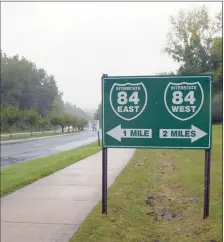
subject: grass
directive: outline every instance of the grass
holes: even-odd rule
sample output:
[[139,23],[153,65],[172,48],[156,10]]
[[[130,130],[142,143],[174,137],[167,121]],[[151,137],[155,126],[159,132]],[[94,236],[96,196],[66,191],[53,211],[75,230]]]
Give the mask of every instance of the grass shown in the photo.
[[[30,132],[29,134],[25,135],[18,136],[6,137],[1,137],[0,139],[2,140],[0,141],[16,140],[32,138],[45,137],[51,136],[64,135],[72,134],[72,133],[48,133],[37,135],[32,135],[32,137]],[[79,131],[75,131],[77,132],[73,132],[73,134],[75,133],[81,132]]]
[[34,160],[24,163],[20,163],[7,167],[1,169],[1,197],[27,185],[32,183],[37,180],[41,178],[51,174],[68,166],[95,153],[99,152],[101,150],[101,146],[99,146],[97,142],[93,142],[95,143],[68,151],[60,153],[46,157]]
[[[188,150],[137,150],[132,159],[112,186],[108,192],[108,215],[101,215],[101,201],[97,205],[82,224],[70,242],[115,242],[119,241],[130,242],[206,242],[210,241],[217,242],[222,242],[222,125],[215,125],[213,128],[213,145],[211,165],[210,206],[210,218],[203,220],[204,165],[204,151]],[[172,220],[166,220],[161,211],[168,211],[176,215]]]

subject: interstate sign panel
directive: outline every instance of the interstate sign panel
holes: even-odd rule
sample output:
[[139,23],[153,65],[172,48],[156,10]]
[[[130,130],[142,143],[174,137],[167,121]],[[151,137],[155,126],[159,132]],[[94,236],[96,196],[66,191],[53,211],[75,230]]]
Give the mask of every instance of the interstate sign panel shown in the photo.
[[212,75],[201,75],[199,76],[151,76],[109,77],[107,76],[102,78],[103,106],[103,147],[152,148],[173,148],[196,149],[211,149],[211,93]]

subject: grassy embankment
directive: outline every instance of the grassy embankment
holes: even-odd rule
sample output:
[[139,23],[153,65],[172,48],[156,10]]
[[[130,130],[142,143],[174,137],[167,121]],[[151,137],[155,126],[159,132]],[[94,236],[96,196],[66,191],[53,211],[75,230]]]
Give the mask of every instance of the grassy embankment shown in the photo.
[[62,134],[63,133],[47,133],[37,134],[39,135],[33,134],[31,137],[31,133],[29,133],[26,135],[21,135],[9,137],[0,137],[1,141],[15,140],[26,139],[31,138],[46,137],[50,136],[65,135],[73,134],[81,132],[82,131],[75,131],[77,132],[68,133],[66,132]]
[[101,145],[100,147],[96,141],[92,144],[64,152],[55,154],[50,156],[34,160],[28,162],[15,164],[9,167],[1,168],[1,197],[10,193],[31,183],[66,167],[74,163],[91,155],[100,151],[101,149]]
[[203,220],[204,166],[204,151],[196,150],[137,150],[130,162],[117,179],[108,192],[108,215],[101,215],[101,201],[90,214],[81,226],[71,241],[84,242],[90,241],[93,242],[115,242],[119,241],[130,242],[205,242],[211,241],[216,242],[222,242],[222,125],[213,125],[213,144],[211,164],[210,209],[210,215],[208,219]]

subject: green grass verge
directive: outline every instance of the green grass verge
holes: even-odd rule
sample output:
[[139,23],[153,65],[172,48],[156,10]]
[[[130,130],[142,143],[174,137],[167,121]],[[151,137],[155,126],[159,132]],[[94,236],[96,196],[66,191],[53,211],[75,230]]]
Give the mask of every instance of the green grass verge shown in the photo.
[[23,163],[19,163],[5,168],[1,168],[1,197],[10,193],[31,183],[66,167],[74,163],[91,155],[100,151],[102,146],[99,146],[97,142],[92,143],[92,144],[71,150],[46,157],[38,159]]
[[[19,136],[5,137],[1,137],[0,139],[2,140],[0,141],[16,140],[32,138],[45,137],[52,136],[63,135],[67,135],[71,134],[73,133],[70,133],[48,133],[37,135],[32,135],[31,137],[31,132],[30,134]],[[74,135],[76,133],[82,132],[80,131],[76,132],[73,132]]]
[[[98,204],[83,223],[71,241],[76,242],[90,241],[93,242],[114,242],[119,241],[130,242],[153,242],[157,241],[162,242],[206,242],[211,241],[218,242],[222,241],[222,125],[215,125],[213,128],[213,145],[211,165],[210,215],[208,219],[203,220],[204,165],[204,151],[188,150],[137,150],[130,162],[117,179],[108,192],[108,215],[101,215],[101,202]],[[173,220],[166,220],[162,214],[164,210],[174,213],[177,215]],[[154,197],[145,201],[150,196]]]

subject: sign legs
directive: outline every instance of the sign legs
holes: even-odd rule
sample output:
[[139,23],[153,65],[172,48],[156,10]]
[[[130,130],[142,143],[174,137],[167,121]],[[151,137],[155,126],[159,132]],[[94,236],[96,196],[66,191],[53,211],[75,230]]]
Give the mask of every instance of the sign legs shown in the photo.
[[210,168],[211,154],[211,150],[209,149],[210,150],[205,150],[205,165],[204,182],[204,210],[203,219],[207,218],[209,215],[209,198],[210,182]]
[[107,214],[107,148],[103,148],[102,151],[102,212],[103,214]]

